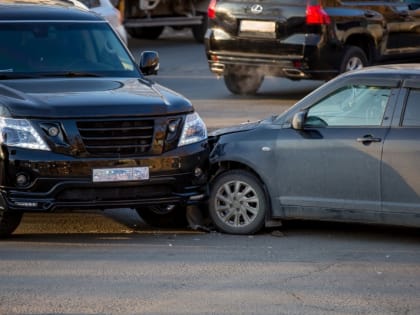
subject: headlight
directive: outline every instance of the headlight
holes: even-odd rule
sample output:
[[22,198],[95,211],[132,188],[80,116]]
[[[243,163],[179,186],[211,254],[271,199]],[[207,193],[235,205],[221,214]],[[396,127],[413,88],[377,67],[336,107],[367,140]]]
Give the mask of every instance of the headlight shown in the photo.
[[207,139],[207,130],[204,122],[197,113],[187,114],[182,133],[178,146],[186,145],[198,142]]
[[32,126],[28,120],[22,119],[17,119],[2,117],[0,117],[0,144],[4,144],[10,146],[32,149],[39,150],[43,150],[50,151],[50,149],[38,133]]

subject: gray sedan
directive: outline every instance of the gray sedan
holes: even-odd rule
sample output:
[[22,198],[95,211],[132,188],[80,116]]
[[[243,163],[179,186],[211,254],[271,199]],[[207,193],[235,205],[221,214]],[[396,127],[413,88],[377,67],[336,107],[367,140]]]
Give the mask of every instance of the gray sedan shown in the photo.
[[209,204],[209,213],[217,228],[226,233],[243,234],[255,233],[266,224],[289,219],[301,219],[355,222],[409,226],[420,226],[420,64],[373,67],[345,74],[325,84],[300,101],[283,114],[257,122],[218,130],[211,135],[212,149],[210,160],[212,176]]

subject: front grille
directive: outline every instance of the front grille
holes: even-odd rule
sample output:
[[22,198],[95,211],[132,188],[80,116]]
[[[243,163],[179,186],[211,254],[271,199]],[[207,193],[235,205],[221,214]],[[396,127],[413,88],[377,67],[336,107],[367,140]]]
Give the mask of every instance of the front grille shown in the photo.
[[93,155],[135,155],[140,155],[148,153],[151,149],[153,141],[154,129],[154,120],[140,120],[124,120],[82,121],[77,122],[77,126],[87,152]]

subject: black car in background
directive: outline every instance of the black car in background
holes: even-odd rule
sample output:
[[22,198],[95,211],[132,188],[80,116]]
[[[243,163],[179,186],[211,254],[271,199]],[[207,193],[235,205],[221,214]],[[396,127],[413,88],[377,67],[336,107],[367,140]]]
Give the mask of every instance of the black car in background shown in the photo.
[[239,234],[255,233],[266,224],[275,224],[276,220],[299,219],[388,224],[420,227],[420,64],[379,66],[348,72],[330,81],[311,93],[286,112],[262,121],[219,130],[209,136],[212,147],[210,158],[213,179],[209,201],[209,212],[216,226],[223,232]]
[[219,76],[223,76],[228,89],[234,94],[253,94],[257,92],[265,76],[285,77],[294,80],[306,79],[327,80],[341,73],[378,63],[386,63],[405,62],[414,58],[418,60],[420,53],[420,12],[418,0],[373,0],[369,1],[343,0],[212,0],[208,9],[209,27],[205,39],[206,52],[211,71]]
[[16,229],[24,212],[43,212],[74,209],[136,208],[146,221],[157,224],[174,224],[179,220],[185,220],[185,205],[196,202],[203,198],[207,183],[204,171],[208,156],[207,133],[205,125],[189,101],[180,95],[147,79],[143,75],[156,73],[159,66],[157,52],[144,52],[140,58],[140,68],[108,23],[96,14],[74,7],[71,2],[48,0],[38,1],[0,1],[0,235],[7,236]]

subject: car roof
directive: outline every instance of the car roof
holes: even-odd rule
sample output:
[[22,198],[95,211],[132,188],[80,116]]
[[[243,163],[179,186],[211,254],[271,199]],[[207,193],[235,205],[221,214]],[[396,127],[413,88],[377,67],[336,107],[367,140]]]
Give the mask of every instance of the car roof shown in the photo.
[[408,64],[388,64],[376,66],[367,67],[360,70],[349,72],[344,74],[344,76],[354,76],[371,77],[376,78],[383,77],[401,79],[416,77],[420,77],[420,63],[412,63]]
[[0,0],[0,21],[9,21],[14,20],[25,21],[60,20],[89,21],[102,21],[103,19],[97,14],[85,9],[77,3],[79,1],[65,0]]

